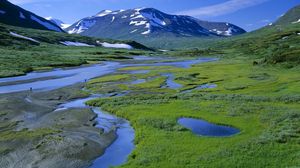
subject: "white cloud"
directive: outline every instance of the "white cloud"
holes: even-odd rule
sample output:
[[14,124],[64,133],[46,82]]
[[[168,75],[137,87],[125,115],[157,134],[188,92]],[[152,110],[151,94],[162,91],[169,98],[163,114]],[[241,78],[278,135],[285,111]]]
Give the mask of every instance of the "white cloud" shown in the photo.
[[183,15],[187,15],[201,17],[207,17],[218,16],[227,14],[235,12],[242,9],[257,5],[265,2],[270,0],[229,0],[226,2],[210,6],[203,7],[195,9],[184,11],[178,12],[177,14]]

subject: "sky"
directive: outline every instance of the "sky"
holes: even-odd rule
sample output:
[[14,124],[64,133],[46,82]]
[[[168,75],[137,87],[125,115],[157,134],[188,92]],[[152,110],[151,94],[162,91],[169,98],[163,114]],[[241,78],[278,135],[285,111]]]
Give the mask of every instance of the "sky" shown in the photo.
[[44,17],[51,17],[62,20],[63,22],[71,24],[85,17],[94,15],[100,11],[106,9],[112,10],[129,9],[140,7],[152,7],[169,14],[189,15],[202,20],[215,21],[229,22],[239,26],[248,31],[254,30],[264,26],[276,20],[288,10],[293,7],[300,4],[300,0],[9,0],[9,1],[37,14]]

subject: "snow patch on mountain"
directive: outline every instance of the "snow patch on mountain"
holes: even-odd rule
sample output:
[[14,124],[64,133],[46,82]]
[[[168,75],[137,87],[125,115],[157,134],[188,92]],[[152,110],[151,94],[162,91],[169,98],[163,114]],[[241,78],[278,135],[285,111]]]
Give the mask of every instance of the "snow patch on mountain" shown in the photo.
[[72,25],[68,24],[67,24],[62,21],[58,19],[55,19],[51,17],[46,17],[45,19],[49,21],[50,21],[63,29],[65,29],[69,27],[70,26]]
[[22,12],[19,12],[19,17],[23,19],[27,19],[26,18]]
[[233,30],[230,26],[227,31],[225,31],[224,35],[227,36],[231,36],[233,31]]
[[133,33],[139,30],[137,29],[134,30],[129,33]]
[[134,10],[138,12],[144,9],[145,9],[145,7],[141,7],[139,8],[135,8]]
[[300,19],[297,20],[299,21],[292,22],[293,24],[300,23]]
[[5,14],[6,12],[7,11],[0,10],[0,14]]
[[87,30],[91,27],[96,23],[96,20],[92,19],[88,20],[82,20],[77,23],[76,27],[68,32],[68,33],[73,34],[79,34],[85,31],[86,30]]
[[221,35],[225,32],[221,31],[220,31],[216,29],[213,29],[208,31],[213,32],[219,35]]
[[10,36],[11,34],[12,36],[20,38],[34,42],[38,43],[40,42],[32,38],[21,35],[13,32],[10,32]]
[[62,24],[59,26],[63,29],[65,29],[71,26],[71,24]]
[[226,31],[222,31],[217,29],[208,30],[211,32],[213,32],[219,35],[228,36],[232,36],[234,32],[237,32],[237,30],[232,27],[229,27]]
[[139,14],[139,15],[132,17],[131,20],[138,19],[140,18],[145,19],[142,15]]
[[59,43],[66,45],[67,46],[71,46],[86,47],[96,47],[94,45],[90,45],[85,43],[78,42],[66,41],[62,42],[62,41]]
[[45,22],[41,20],[33,15],[32,14],[30,18],[35,21],[42,25],[50,30],[53,30],[58,32],[62,32],[59,28],[47,22]]
[[139,26],[147,24],[147,21],[132,21],[128,24],[131,25]]
[[151,30],[150,29],[146,31],[140,34],[145,35],[152,33],[151,32]]
[[115,16],[113,16],[111,21],[112,23],[115,19]]
[[102,45],[103,47],[108,48],[114,48],[129,49],[133,49],[133,47],[131,45],[118,43],[116,44],[109,43],[105,42],[101,43],[102,42],[97,41],[97,43]]
[[112,13],[112,11],[110,10],[105,10],[100,12],[95,16],[102,17]]
[[115,11],[110,14],[116,15],[125,11],[126,10],[117,10],[119,11]]
[[95,16],[102,17],[109,15],[115,15],[125,11],[125,10],[112,11],[110,10],[104,10],[102,11],[95,15]]

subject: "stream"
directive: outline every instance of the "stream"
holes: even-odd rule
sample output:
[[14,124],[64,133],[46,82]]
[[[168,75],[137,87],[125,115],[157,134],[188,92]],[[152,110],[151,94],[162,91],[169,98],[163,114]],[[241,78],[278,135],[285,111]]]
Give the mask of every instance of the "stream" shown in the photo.
[[134,142],[134,138],[135,134],[133,129],[128,121],[110,114],[103,111],[99,108],[87,106],[84,102],[97,98],[101,98],[108,97],[111,95],[91,95],[90,97],[76,100],[62,104],[55,110],[57,111],[64,110],[72,108],[91,108],[93,112],[97,114],[97,118],[95,119],[97,123],[95,127],[103,129],[106,134],[113,129],[117,129],[116,133],[118,138],[106,149],[104,154],[100,157],[94,161],[90,168],[106,168],[120,165],[126,162],[127,158],[133,150],[135,146],[133,142]]
[[[144,57],[137,59],[138,60],[136,64],[131,63],[109,62],[108,61],[101,64],[97,64],[89,66],[81,66],[76,68],[64,69],[56,69],[52,71],[46,72],[31,72],[24,76],[13,77],[5,78],[0,78],[0,94],[6,93],[10,93],[24,91],[32,89],[35,91],[45,91],[54,90],[60,88],[89,80],[93,78],[110,74],[117,71],[117,69],[134,66],[172,66],[184,68],[189,68],[191,65],[206,62],[216,61],[218,59],[212,58],[203,58],[192,60],[185,60],[176,62],[169,60],[166,62],[151,63],[147,64],[143,63],[143,59],[148,60],[150,59],[144,56]],[[5,83],[10,83],[6,86]],[[50,79],[43,79],[47,77]]]
[[[157,62],[146,64],[142,61],[147,60],[153,60],[148,57],[142,56],[144,57],[135,57],[135,63],[114,62],[106,62],[89,66],[82,66],[75,68],[61,69],[57,69],[47,72],[32,72],[23,76],[4,78],[0,78],[0,94],[32,90],[33,92],[53,90],[79,83],[85,82],[91,79],[113,73],[121,68],[135,66],[172,66],[184,68],[187,68],[194,64],[215,61],[218,59],[212,58],[203,58],[192,60],[184,60],[175,62],[171,60],[167,60],[166,62]],[[84,102],[95,98],[111,96],[112,95],[90,95],[90,97],[76,100],[59,105],[55,111],[65,110],[71,108],[91,108],[97,115],[96,119],[97,123],[96,127],[101,128],[105,131],[109,131],[113,128],[116,128],[117,139],[106,149],[104,154],[95,160],[91,166],[91,168],[107,168],[113,166],[117,166],[126,163],[128,157],[135,147],[133,142],[134,140],[134,130],[128,121],[105,112],[98,108],[86,106]],[[139,84],[145,82],[145,80],[132,81],[132,84]],[[173,75],[166,75],[171,78],[168,83],[172,88],[173,83],[171,81]],[[115,93],[115,96],[122,96],[127,93]],[[135,71],[138,73],[147,73],[147,71]],[[180,87],[177,86],[173,88]]]

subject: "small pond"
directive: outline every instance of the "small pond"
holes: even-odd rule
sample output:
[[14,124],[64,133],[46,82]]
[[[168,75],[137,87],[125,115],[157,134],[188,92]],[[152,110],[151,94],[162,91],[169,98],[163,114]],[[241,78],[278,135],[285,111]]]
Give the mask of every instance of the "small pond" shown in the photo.
[[191,130],[194,134],[202,136],[206,136],[221,137],[231,136],[236,134],[240,132],[240,130],[239,129],[228,126],[219,125],[211,123],[208,122],[200,119],[188,118],[180,118],[178,121],[178,123],[182,126]]

